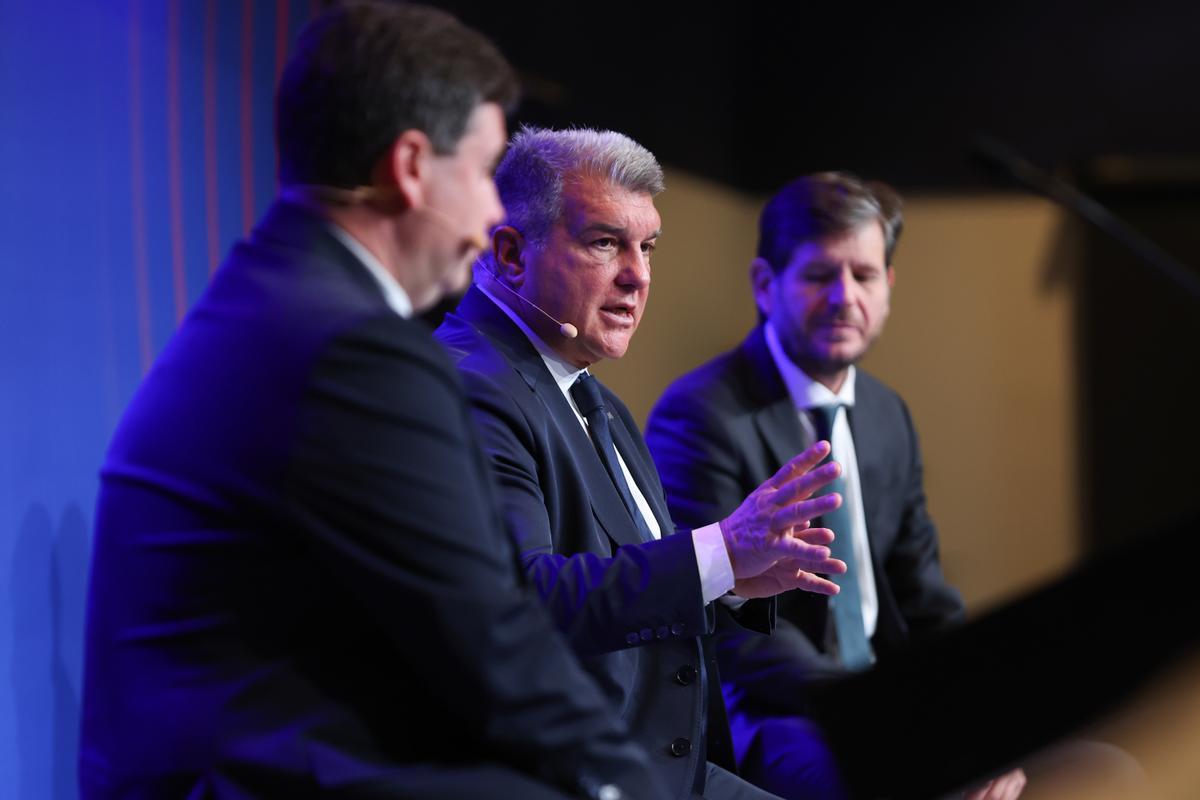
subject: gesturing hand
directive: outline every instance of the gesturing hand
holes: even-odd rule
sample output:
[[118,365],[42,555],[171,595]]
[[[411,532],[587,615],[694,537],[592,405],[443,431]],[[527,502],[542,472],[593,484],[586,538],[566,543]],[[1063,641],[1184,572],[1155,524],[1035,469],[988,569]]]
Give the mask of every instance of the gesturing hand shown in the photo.
[[793,458],[748,496],[734,513],[719,523],[735,577],[735,593],[745,597],[766,596],[793,588],[828,594],[837,593],[836,585],[811,573],[840,574],[846,571],[845,562],[831,558],[828,545],[835,533],[823,528],[809,528],[809,521],[838,507],[842,499],[836,492],[813,498],[815,492],[835,479],[840,473],[840,466],[834,462],[816,467],[830,452],[828,442],[820,441]]

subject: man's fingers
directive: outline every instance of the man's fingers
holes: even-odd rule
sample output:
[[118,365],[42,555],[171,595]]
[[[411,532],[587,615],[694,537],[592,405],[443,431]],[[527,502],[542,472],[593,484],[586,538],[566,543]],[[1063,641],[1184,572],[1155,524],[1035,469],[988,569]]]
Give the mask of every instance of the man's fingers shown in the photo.
[[761,485],[770,489],[777,489],[796,477],[809,471],[830,454],[830,444],[826,441],[822,440],[815,443],[787,462],[770,478]]
[[1016,800],[1020,795],[1025,787],[1027,778],[1022,769],[1017,768],[994,779],[968,793],[963,800]]
[[805,473],[792,478],[777,487],[776,491],[769,495],[769,499],[777,505],[782,505],[810,497],[818,490],[834,481],[842,472],[840,464],[831,461]]
[[836,595],[840,589],[837,584],[812,572],[802,570],[798,570],[788,577],[789,588],[821,594],[829,596]]
[[995,800],[1017,800],[1026,785],[1026,777],[1024,771],[1018,768],[1003,775],[994,780],[990,793]]
[[810,544],[819,545],[827,545],[835,539],[835,532],[828,528],[813,528],[805,526],[797,526],[791,530],[788,534],[791,538],[795,538]]
[[781,508],[772,515],[770,523],[771,530],[782,531],[789,528],[798,528],[814,518],[819,517],[839,507],[842,501],[841,495],[836,493],[831,493],[817,497],[792,503]]
[[779,556],[777,565],[827,574],[843,574],[848,570],[845,562],[832,557],[829,548],[822,545],[809,544],[791,537],[783,537],[772,548],[774,554]]

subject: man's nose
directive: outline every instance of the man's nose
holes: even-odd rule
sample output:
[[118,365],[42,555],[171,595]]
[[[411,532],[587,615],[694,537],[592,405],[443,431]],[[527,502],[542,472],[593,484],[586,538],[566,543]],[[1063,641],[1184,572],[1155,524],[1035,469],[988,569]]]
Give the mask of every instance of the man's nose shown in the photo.
[[827,294],[828,301],[834,305],[845,305],[853,294],[856,284],[851,270],[844,266],[830,282]]
[[637,289],[641,289],[649,285],[651,277],[649,253],[637,248],[633,248],[622,259],[621,269],[618,275],[618,282],[623,286],[627,286]]

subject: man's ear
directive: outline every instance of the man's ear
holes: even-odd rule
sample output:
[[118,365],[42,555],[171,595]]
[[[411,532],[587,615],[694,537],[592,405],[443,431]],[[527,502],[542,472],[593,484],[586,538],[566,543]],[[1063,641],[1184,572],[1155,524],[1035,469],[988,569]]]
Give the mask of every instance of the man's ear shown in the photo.
[[432,158],[434,154],[432,143],[424,133],[415,129],[409,129],[402,132],[376,163],[372,173],[372,184],[383,195],[393,197],[402,209],[419,208],[425,204]]
[[895,277],[895,271],[893,265],[888,265],[886,269],[886,277],[889,289],[890,290],[894,289]]
[[525,251],[526,243],[522,233],[512,226],[504,225],[494,229],[492,236],[492,254],[499,273],[495,277],[515,289],[521,286],[525,277]]
[[776,276],[774,270],[766,260],[760,257],[754,259],[750,265],[749,274],[753,294],[756,305],[762,317],[769,318],[772,307],[772,296],[771,289]]

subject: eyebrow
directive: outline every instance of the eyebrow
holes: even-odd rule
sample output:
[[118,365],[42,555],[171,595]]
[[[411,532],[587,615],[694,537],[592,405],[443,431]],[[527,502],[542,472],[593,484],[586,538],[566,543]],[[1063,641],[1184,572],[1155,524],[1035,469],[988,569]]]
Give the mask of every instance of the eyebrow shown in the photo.
[[[818,268],[835,268],[840,269],[843,262],[820,259],[814,259],[806,262],[805,267]],[[883,270],[887,268],[870,262],[860,261],[853,261],[848,263],[852,269],[870,269]]]
[[[596,231],[617,235],[625,235],[627,229],[623,227],[600,222],[596,222],[589,225],[582,229],[581,234]],[[662,236],[662,228],[656,230],[646,237],[646,240],[658,238]]]

